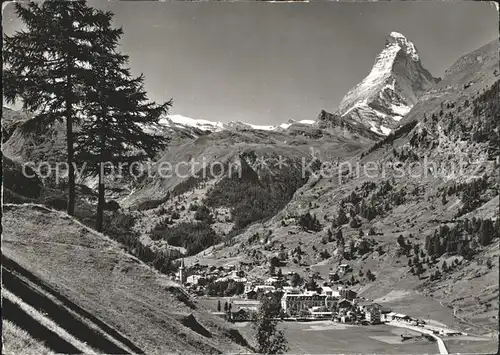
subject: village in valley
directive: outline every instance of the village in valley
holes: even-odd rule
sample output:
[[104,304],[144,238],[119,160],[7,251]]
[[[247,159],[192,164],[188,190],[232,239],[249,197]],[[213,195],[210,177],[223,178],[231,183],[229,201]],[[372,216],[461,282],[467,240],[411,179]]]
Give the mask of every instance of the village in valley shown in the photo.
[[[338,277],[352,271],[350,264],[340,264],[335,272],[329,273],[329,280],[323,280],[321,286],[315,279],[320,275],[313,275],[307,280],[303,280],[298,273],[290,272],[285,274],[279,269],[266,279],[251,277],[245,270],[249,266],[242,262],[237,265],[215,266],[202,265],[197,262],[190,267],[186,267],[182,258],[178,273],[173,278],[202,303],[204,299],[214,314],[232,322],[251,322],[256,320],[263,296],[275,300],[277,318],[282,321],[303,322],[326,321],[353,325],[374,326],[385,324],[396,327],[411,330],[420,337],[432,341],[443,342],[438,336],[453,336],[468,335],[463,332],[432,324],[428,324],[425,320],[401,313],[396,310],[359,296],[358,293],[342,282]],[[401,333],[402,341],[416,337],[411,335]]]

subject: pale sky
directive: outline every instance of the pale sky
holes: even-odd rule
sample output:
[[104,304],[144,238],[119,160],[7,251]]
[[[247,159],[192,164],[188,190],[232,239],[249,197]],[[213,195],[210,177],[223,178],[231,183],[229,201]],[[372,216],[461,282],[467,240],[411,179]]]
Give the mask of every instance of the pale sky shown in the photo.
[[[237,2],[124,2],[91,0],[89,4],[115,12],[114,24],[124,28],[121,50],[130,56],[130,65],[134,74],[144,73],[150,98],[157,101],[175,99],[171,114],[225,122],[238,120],[256,124],[274,124],[292,119],[315,119],[322,108],[334,112],[345,93],[369,73],[376,56],[383,48],[386,36],[392,31],[400,32],[416,45],[424,66],[435,76],[442,76],[446,68],[461,56],[498,37],[498,15],[491,3],[482,2],[411,2],[345,3],[331,2],[294,3]],[[22,27],[13,13],[13,5],[7,5],[3,12],[4,32],[9,34]]]

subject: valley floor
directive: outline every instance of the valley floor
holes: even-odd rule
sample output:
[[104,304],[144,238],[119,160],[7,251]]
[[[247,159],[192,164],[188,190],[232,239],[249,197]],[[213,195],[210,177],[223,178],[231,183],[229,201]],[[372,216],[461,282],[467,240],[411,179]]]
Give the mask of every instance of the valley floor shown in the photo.
[[[439,354],[437,343],[418,336],[421,334],[409,330],[393,327],[389,325],[377,325],[363,326],[342,324],[329,321],[314,321],[312,322],[284,322],[280,324],[290,345],[289,354],[324,354],[355,353],[366,354],[370,353],[383,354]],[[450,354],[457,353],[473,353],[482,354],[495,353],[498,345],[498,340],[490,338],[464,336],[460,337],[442,337]],[[246,322],[235,324],[243,335],[249,339],[254,335],[251,323]],[[402,342],[402,334],[415,337]]]
[[[328,320],[323,320],[303,322],[298,321],[282,321],[280,325],[290,346],[289,354],[306,354],[368,353],[387,354],[442,354],[485,354],[496,353],[499,338],[474,327],[469,327],[454,318],[452,310],[436,301],[413,291],[393,291],[375,301],[390,307],[393,311],[411,315],[425,320],[430,329],[460,329],[465,330],[467,335],[444,336],[437,335],[444,342],[440,345],[435,341],[431,341],[422,337],[422,332],[404,328],[405,323],[400,326],[396,323],[392,324],[366,325],[368,326],[339,323]],[[216,311],[218,300],[222,302],[230,302],[234,297],[209,297],[201,296],[196,299],[210,310]],[[253,343],[254,331],[251,322],[237,322],[233,324],[239,330],[249,343]],[[402,335],[413,337],[403,341]]]

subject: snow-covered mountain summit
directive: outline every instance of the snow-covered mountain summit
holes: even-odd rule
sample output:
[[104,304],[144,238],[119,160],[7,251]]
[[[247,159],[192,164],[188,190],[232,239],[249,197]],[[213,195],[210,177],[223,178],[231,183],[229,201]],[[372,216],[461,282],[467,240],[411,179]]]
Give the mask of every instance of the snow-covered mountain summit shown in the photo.
[[340,104],[337,114],[343,117],[349,118],[362,124],[379,134],[386,135],[399,124],[398,123],[417,101],[421,94],[440,80],[435,78],[422,66],[416,46],[403,35],[397,32],[392,32],[387,36],[385,47],[376,58],[375,62],[369,74],[358,84],[345,95]]
[[229,129],[247,129],[271,131],[285,130],[294,124],[314,125],[315,121],[311,120],[304,120],[298,121],[290,120],[286,123],[282,123],[277,125],[256,125],[238,121],[233,121],[226,123],[218,121],[212,121],[201,119],[195,119],[177,114],[173,115],[168,115],[160,119],[160,125],[165,127],[176,128],[189,128],[204,131],[216,132]]
[[181,115],[177,114],[173,115],[167,115],[160,119],[159,123],[163,126],[175,128],[175,127],[184,128],[188,127],[192,128],[196,128],[205,131],[219,131],[225,128],[225,124],[219,121],[215,121],[217,122],[201,119],[195,119]]

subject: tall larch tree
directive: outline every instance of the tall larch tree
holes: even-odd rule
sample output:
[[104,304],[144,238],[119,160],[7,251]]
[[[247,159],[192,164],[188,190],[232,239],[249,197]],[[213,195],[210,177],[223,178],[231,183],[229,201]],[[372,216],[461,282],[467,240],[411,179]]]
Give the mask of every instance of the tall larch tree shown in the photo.
[[120,38],[123,32],[121,28],[112,28],[112,20],[113,14],[109,12],[100,12],[98,17],[99,37],[93,45],[93,51],[91,61],[92,73],[88,81],[90,85],[87,89],[84,110],[85,119],[76,138],[77,154],[77,160],[86,163],[86,171],[98,175],[98,200],[96,220],[96,229],[102,232],[105,201],[105,182],[107,174],[119,173],[125,177],[127,173],[131,173],[134,163],[143,161],[149,158],[153,158],[158,151],[165,147],[168,141],[164,136],[148,133],[148,129],[157,124],[161,116],[167,113],[172,101],[158,105],[153,102],[148,101],[144,86],[144,76],[133,77],[128,66],[128,56],[122,54],[117,50]]
[[94,43],[98,35],[96,24],[96,10],[86,5],[85,1],[46,1],[42,3],[31,2],[26,5],[14,4],[16,13],[25,25],[25,29],[18,31],[11,36],[4,36],[4,74],[3,78],[4,94],[7,103],[14,103],[21,99],[23,109],[34,114],[33,122],[41,127],[49,125],[56,121],[66,121],[68,177],[68,196],[67,211],[70,215],[74,214],[75,198],[75,175],[73,137],[73,122],[81,117],[81,105],[85,96],[86,81],[92,71],[89,65]]

